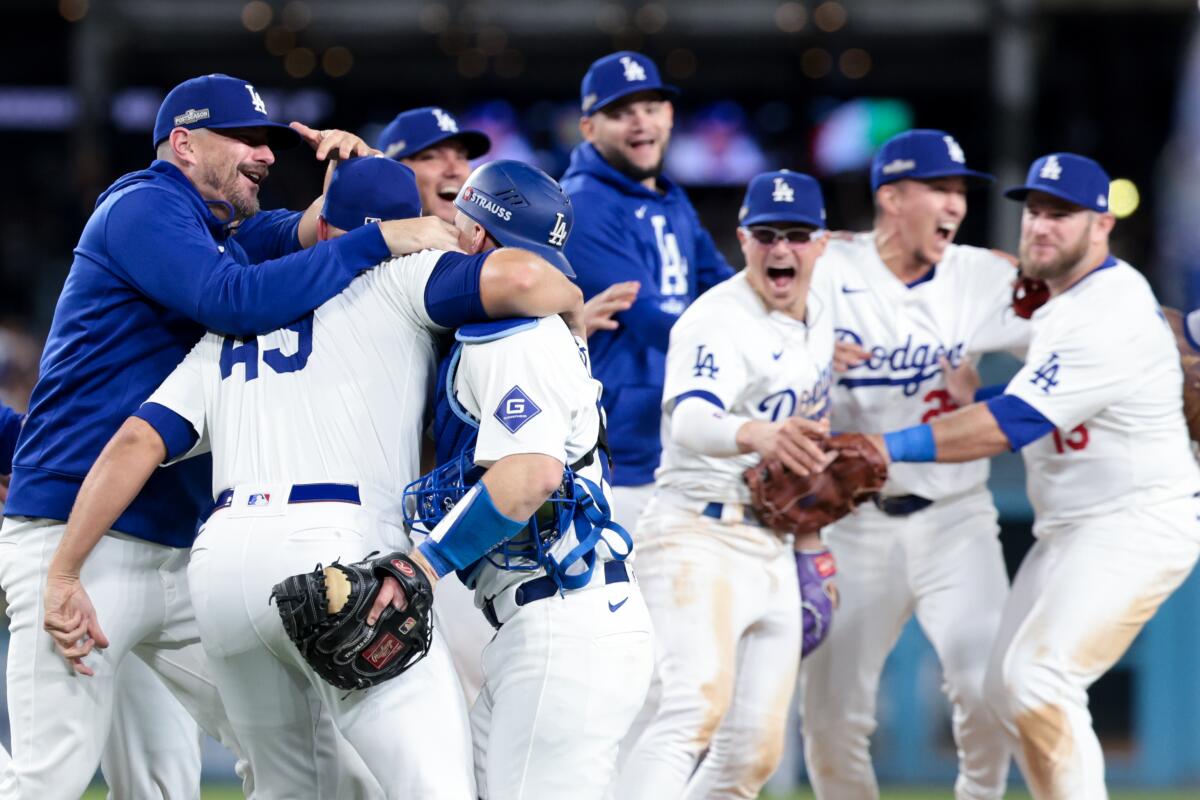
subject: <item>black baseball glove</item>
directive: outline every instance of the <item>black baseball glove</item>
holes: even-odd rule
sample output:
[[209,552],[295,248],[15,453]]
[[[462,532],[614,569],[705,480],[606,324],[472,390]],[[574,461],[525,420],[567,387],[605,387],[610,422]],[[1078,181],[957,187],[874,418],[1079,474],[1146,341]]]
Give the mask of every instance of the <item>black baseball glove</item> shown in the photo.
[[[403,553],[395,552],[382,557],[348,565],[335,563],[324,569],[319,565],[310,573],[291,576],[273,587],[271,598],[276,604],[285,629],[307,662],[325,681],[343,690],[364,689],[401,674],[427,654],[431,643],[433,590],[423,570]],[[389,604],[372,627],[365,622],[386,577],[396,578],[403,590],[408,606],[401,612]]]

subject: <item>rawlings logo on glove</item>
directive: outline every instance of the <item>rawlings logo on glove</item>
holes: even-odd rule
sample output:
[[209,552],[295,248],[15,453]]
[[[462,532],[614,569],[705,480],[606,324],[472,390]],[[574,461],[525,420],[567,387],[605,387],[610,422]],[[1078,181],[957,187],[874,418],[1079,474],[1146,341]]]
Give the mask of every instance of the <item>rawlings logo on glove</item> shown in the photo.
[[826,449],[838,451],[838,457],[822,472],[809,476],[799,476],[789,470],[777,459],[768,459],[746,470],[743,475],[751,494],[751,503],[762,523],[780,535],[813,533],[850,513],[856,507],[881,489],[887,477],[887,465],[876,447],[861,434],[837,434],[824,440]]
[[[310,573],[292,576],[275,585],[270,597],[276,604],[286,632],[314,671],[330,684],[342,690],[364,689],[403,673],[428,653],[432,635],[432,587],[424,572],[404,554],[396,552],[380,558],[347,565],[335,563],[325,569],[319,565]],[[372,627],[366,620],[386,577],[394,578],[400,585],[408,604],[402,612],[389,604]]]

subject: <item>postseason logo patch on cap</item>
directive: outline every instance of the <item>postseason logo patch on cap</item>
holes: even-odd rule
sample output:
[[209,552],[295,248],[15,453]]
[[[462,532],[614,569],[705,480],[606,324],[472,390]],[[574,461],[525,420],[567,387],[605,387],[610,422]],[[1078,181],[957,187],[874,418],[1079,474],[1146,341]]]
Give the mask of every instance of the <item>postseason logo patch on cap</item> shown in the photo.
[[909,159],[895,159],[882,167],[881,172],[885,175],[891,175],[900,172],[909,171],[916,168],[916,161]]
[[174,126],[186,126],[210,118],[210,111],[207,107],[203,109],[190,109],[183,113],[174,117]]

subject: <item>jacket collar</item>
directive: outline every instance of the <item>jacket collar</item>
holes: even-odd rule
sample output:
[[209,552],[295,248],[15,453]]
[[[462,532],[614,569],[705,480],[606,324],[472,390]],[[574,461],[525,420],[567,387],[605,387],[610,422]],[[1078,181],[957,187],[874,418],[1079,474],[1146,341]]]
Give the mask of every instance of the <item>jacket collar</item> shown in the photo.
[[569,167],[563,179],[576,174],[588,174],[618,189],[624,194],[644,197],[656,200],[669,202],[679,197],[683,190],[672,180],[664,174],[660,174],[657,180],[661,192],[650,189],[620,172],[606,161],[590,142],[583,142],[573,150]]

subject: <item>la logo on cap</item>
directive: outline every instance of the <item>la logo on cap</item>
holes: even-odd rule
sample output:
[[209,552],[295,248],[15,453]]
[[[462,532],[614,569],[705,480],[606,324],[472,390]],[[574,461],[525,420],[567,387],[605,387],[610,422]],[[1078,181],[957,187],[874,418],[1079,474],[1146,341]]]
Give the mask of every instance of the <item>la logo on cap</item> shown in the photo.
[[774,177],[774,189],[772,194],[772,198],[775,202],[790,203],[794,203],[794,191],[783,177]]
[[643,66],[630,56],[623,56],[619,59],[624,68],[624,78],[630,82],[647,80],[647,76]]
[[950,159],[958,163],[965,163],[965,154],[962,148],[952,136],[947,135],[943,137]]
[[1062,168],[1058,160],[1056,155],[1050,155],[1039,172],[1039,178],[1058,181],[1062,173]]
[[560,212],[556,212],[556,220],[548,239],[549,244],[556,247],[561,247],[565,244],[565,240],[567,236],[567,227],[564,220],[564,214]]
[[243,84],[248,91],[255,111],[266,116],[267,112],[266,107],[264,102],[253,86],[249,84]]
[[437,120],[437,124],[443,132],[458,133],[458,126],[456,121],[450,114],[439,108],[434,108],[432,112]]

